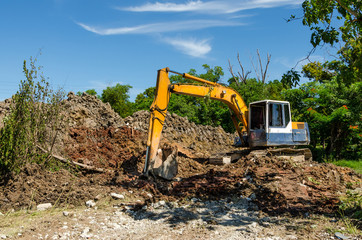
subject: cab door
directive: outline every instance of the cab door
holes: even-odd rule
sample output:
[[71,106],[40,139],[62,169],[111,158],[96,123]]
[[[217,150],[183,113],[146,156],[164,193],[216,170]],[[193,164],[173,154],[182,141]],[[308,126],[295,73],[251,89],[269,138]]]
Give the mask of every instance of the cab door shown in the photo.
[[266,130],[266,102],[260,102],[256,103],[250,104],[249,111],[249,123],[250,121],[249,130],[249,144],[251,147],[262,146],[266,146],[267,141]]

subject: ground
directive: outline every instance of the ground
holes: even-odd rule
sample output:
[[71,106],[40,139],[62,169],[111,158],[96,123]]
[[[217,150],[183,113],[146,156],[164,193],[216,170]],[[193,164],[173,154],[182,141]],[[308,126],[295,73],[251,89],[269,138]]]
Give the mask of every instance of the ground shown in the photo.
[[[178,148],[178,175],[171,181],[151,177],[145,178],[141,175],[144,164],[149,113],[142,111],[124,119],[120,118],[110,107],[94,97],[86,95],[80,96],[70,94],[64,104],[67,124],[58,136],[53,160],[66,159],[76,164],[58,164],[56,168],[49,169],[37,164],[27,164],[20,173],[0,185],[0,238],[29,239],[172,239],[337,239],[338,233],[356,239],[360,238],[361,221],[341,217],[341,199],[347,192],[360,196],[362,187],[361,175],[348,168],[307,160],[283,159],[273,156],[257,156],[243,150],[232,148],[232,134],[225,133],[222,129],[196,125],[183,118],[173,114],[167,114],[161,145],[172,145]],[[237,151],[245,153],[229,165],[214,165],[209,163],[209,157],[215,153]],[[52,208],[44,211],[38,210],[39,204],[50,203]]]

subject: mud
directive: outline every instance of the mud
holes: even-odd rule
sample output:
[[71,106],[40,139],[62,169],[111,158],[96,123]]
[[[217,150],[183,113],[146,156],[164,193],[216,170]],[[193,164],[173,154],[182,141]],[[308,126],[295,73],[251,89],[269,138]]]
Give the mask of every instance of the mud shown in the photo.
[[153,178],[143,179],[142,172],[144,164],[149,112],[141,111],[124,119],[120,118],[110,107],[94,97],[86,95],[80,96],[69,94],[68,99],[64,101],[66,125],[55,146],[65,159],[107,170],[101,173],[68,165],[63,169],[50,171],[37,165],[26,166],[22,172],[0,186],[0,211],[24,209],[33,209],[37,204],[49,202],[56,206],[65,207],[84,205],[85,201],[92,199],[96,201],[106,197],[112,192],[124,193],[131,199],[136,197],[142,200],[138,203],[141,207],[160,200],[179,201],[195,198],[206,200],[216,200],[231,197],[250,199],[259,209],[270,214],[289,213],[293,214],[316,213],[331,213],[337,209],[340,197],[349,189],[362,188],[361,176],[348,168],[337,167],[331,164],[322,164],[311,161],[295,161],[270,157],[256,157],[246,152],[244,156],[229,165],[217,166],[209,164],[208,159],[212,154],[236,150],[232,147],[233,135],[226,133],[223,129],[196,125],[185,118],[172,114],[167,115],[161,146],[166,143],[178,147],[179,151],[178,159],[179,173],[172,182]]

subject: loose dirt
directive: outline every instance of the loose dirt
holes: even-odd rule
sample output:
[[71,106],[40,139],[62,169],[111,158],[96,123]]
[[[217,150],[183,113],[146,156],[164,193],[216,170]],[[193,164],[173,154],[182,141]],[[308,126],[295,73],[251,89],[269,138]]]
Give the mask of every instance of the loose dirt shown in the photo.
[[[200,126],[190,122],[185,118],[172,114],[167,114],[161,144],[170,144],[178,147],[179,151],[178,160],[179,172],[176,178],[172,181],[151,178],[145,179],[141,176],[144,164],[149,115],[148,111],[140,111],[124,119],[120,117],[110,108],[109,104],[105,104],[95,97],[87,95],[79,96],[70,93],[64,103],[64,123],[55,145],[55,153],[67,159],[96,168],[102,168],[102,172],[66,165],[64,169],[50,171],[37,165],[27,165],[21,173],[0,186],[0,212],[8,215],[14,211],[25,210],[29,212],[36,212],[36,205],[43,203],[51,203],[53,207],[70,209],[74,212],[88,200],[95,200],[98,206],[101,201],[106,210],[96,213],[97,217],[92,217],[94,224],[98,224],[98,219],[107,218],[107,212],[114,201],[109,197],[111,193],[124,194],[123,207],[131,203],[133,212],[123,215],[113,208],[110,213],[112,217],[122,215],[122,222],[137,221],[137,214],[145,213],[146,209],[158,209],[153,204],[160,203],[176,203],[180,206],[166,208],[174,210],[188,204],[193,198],[193,204],[227,201],[237,204],[241,200],[248,203],[234,208],[255,212],[258,217],[249,223],[258,222],[258,226],[263,215],[278,217],[288,215],[301,217],[313,214],[333,214],[338,209],[339,199],[347,190],[356,191],[362,187],[361,175],[349,169],[310,161],[297,161],[268,157],[257,157],[247,152],[239,159],[228,165],[218,166],[209,164],[208,160],[211,155],[223,152],[235,151],[232,145],[234,135],[227,133],[220,127]],[[189,239],[193,236],[219,239],[227,230],[218,230],[221,235],[210,235],[219,220],[204,219],[200,226],[206,230],[198,235],[190,229],[188,224],[184,224],[181,232],[187,232]],[[252,236],[256,239],[270,236],[260,230],[256,235],[230,235],[230,238],[247,239]],[[149,239],[153,236],[160,239],[179,238],[177,225],[175,231],[164,237],[160,235],[141,235]],[[166,219],[166,213],[156,231],[162,231],[172,225]],[[133,229],[133,233],[128,232],[128,238],[140,239]],[[84,228],[81,232],[63,239],[76,239],[83,233]],[[83,219],[90,217],[92,210],[81,214]],[[0,106],[0,115],[5,112],[8,105]],[[120,237],[111,233],[107,239],[115,239]],[[233,231],[243,232],[242,227],[238,225]],[[27,237],[36,239],[37,235],[28,233]],[[48,220],[57,228],[62,228],[52,220]],[[34,233],[40,233],[42,228],[38,226]],[[124,223],[117,223],[125,232]],[[292,236],[301,236],[294,231]],[[278,234],[281,238],[272,239],[288,239]],[[150,221],[150,217],[145,217],[146,221]],[[74,220],[67,219],[68,224]],[[186,217],[180,214],[179,218]],[[40,236],[45,239],[45,235]]]

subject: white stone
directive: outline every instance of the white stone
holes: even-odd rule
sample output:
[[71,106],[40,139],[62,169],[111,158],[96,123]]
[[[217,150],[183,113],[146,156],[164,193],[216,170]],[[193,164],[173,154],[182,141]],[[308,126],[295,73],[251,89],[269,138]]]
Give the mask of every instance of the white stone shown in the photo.
[[96,205],[96,203],[92,200],[90,200],[86,202],[86,206],[90,208],[97,206]]
[[86,227],[83,231],[80,236],[83,238],[91,238],[93,235],[88,232],[90,232],[90,228],[88,227]]
[[115,193],[111,193],[110,195],[112,195],[110,196],[116,199],[124,199],[125,198],[124,195]]
[[41,204],[37,205],[37,210],[42,211],[46,210],[50,208],[52,208],[52,204],[50,203],[43,203],[45,204]]

